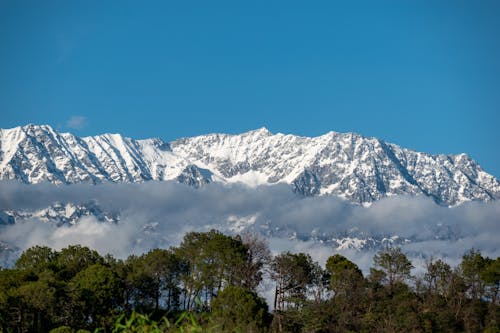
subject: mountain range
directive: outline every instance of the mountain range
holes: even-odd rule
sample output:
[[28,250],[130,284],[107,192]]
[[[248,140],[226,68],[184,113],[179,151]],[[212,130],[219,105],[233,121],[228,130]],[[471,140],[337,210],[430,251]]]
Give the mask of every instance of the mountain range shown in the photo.
[[[288,134],[273,134],[264,128],[236,135],[224,134],[210,134],[166,142],[160,139],[135,140],[118,134],[106,134],[88,137],[79,137],[70,133],[61,133],[46,125],[30,125],[8,129],[0,129],[0,180],[9,180],[29,184],[50,183],[60,185],[114,183],[144,183],[150,181],[175,181],[198,189],[214,182],[223,184],[242,183],[250,187],[284,184],[297,194],[298,203],[301,197],[331,196],[340,197],[349,206],[369,206],[382,198],[401,195],[429,197],[444,209],[471,201],[488,202],[500,198],[500,182],[482,169],[478,163],[465,154],[453,155],[434,155],[413,151],[382,140],[353,133],[330,132],[319,137],[305,137]],[[421,232],[401,234],[401,230],[372,232],[347,225],[345,231],[335,226],[340,222],[332,216],[331,227],[324,229],[312,224],[306,228],[259,217],[259,211],[242,216],[222,214],[211,227],[230,233],[256,231],[270,238],[307,241],[328,246],[338,251],[379,249],[390,244],[400,246],[422,241],[460,241],[470,234],[441,217],[427,221]],[[0,207],[0,231],[4,232],[18,224],[22,230],[24,221],[42,222],[49,227],[76,227],[85,219],[118,226],[125,212],[96,200],[74,202],[63,197],[45,207],[17,209],[10,207]],[[168,222],[157,218],[139,218],[134,236],[139,244],[142,238],[156,238],[161,244]],[[0,265],[11,265],[24,247],[3,237],[0,241]],[[496,217],[479,221],[495,223]],[[76,228],[86,235],[94,229],[86,230]],[[63,228],[62,234],[69,231]]]
[[428,196],[440,205],[453,206],[470,200],[489,201],[500,198],[500,182],[482,169],[478,163],[465,154],[453,155],[433,155],[409,150],[376,138],[365,137],[358,134],[330,132],[319,137],[304,137],[287,134],[274,134],[263,128],[237,135],[221,134],[212,134],[180,139],[170,142],[159,139],[136,140],[117,134],[106,134],[81,138],[70,133],[60,133],[47,125],[30,125],[0,130],[0,179],[14,179],[31,184],[45,182],[60,184],[115,182],[136,182],[174,180],[197,188],[213,181],[226,183],[239,182],[252,186],[281,183],[289,184],[295,192],[308,196],[325,195],[334,195],[359,204],[368,204],[384,197],[403,194]]
[[484,171],[478,163],[466,154],[452,155],[433,155],[406,149],[379,139],[352,133],[331,132],[317,137],[305,137],[288,134],[274,134],[263,128],[236,135],[224,134],[209,134],[166,142],[158,138],[137,140],[115,134],[81,137],[68,133],[61,133],[46,125],[29,125],[0,130],[0,180],[16,180],[30,184],[45,182],[62,184],[116,182],[135,182],[175,180],[197,188],[212,182],[232,183],[239,182],[252,186],[282,183],[289,184],[292,190],[304,196],[319,196],[328,195],[341,197],[353,203],[366,205],[385,197],[399,195],[422,195],[430,197],[438,204],[446,206],[455,206],[467,201],[490,201],[500,198],[500,182],[493,176]]

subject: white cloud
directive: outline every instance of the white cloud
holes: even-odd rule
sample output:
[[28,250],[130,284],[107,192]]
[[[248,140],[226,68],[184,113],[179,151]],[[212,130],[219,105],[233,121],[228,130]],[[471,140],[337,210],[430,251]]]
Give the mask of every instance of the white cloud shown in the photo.
[[71,116],[66,123],[66,125],[68,128],[75,129],[82,129],[87,126],[88,122],[87,118],[83,116],[78,116],[74,115],[76,116]]
[[[383,237],[394,235],[412,239],[411,243],[403,245],[403,250],[416,260],[431,256],[444,258],[453,263],[458,262],[463,254],[472,247],[481,250],[485,256],[495,257],[500,255],[500,201],[488,203],[470,202],[454,208],[441,207],[426,197],[391,197],[377,202],[368,208],[353,205],[333,197],[301,198],[293,194],[288,186],[281,185],[250,188],[235,184],[230,185],[210,184],[198,190],[173,182],[149,182],[141,184],[115,184],[58,186],[49,184],[25,185],[10,181],[1,181],[0,186],[0,208],[20,210],[33,210],[45,208],[57,201],[80,203],[95,200],[104,211],[120,213],[120,221],[116,224],[103,223],[89,217],[83,218],[74,226],[59,227],[36,220],[29,220],[13,225],[0,226],[0,241],[25,249],[38,243],[58,248],[77,243],[92,247],[103,253],[109,253],[122,258],[134,253],[141,253],[155,247],[177,246],[186,232],[194,230],[227,229],[229,220],[244,220],[256,230],[266,233],[271,228],[280,228],[283,237],[271,236],[270,242],[273,252],[291,251],[296,252],[308,252],[321,263],[336,251],[331,244],[312,241],[306,237],[314,229],[322,233],[340,234],[349,230],[358,230],[361,235],[375,235]],[[363,252],[347,249],[340,252],[358,264],[366,274],[371,264],[374,250]],[[288,239],[287,229],[297,231],[298,239]],[[153,227],[143,230],[147,224]]]

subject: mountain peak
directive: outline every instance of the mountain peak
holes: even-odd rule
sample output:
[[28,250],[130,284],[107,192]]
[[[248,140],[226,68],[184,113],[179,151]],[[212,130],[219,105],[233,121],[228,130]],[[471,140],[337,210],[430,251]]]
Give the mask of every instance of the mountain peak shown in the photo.
[[17,126],[12,128],[6,129],[2,129],[2,131],[15,132],[33,133],[41,131],[47,132],[48,131],[54,131],[52,127],[49,125],[44,125],[46,124],[39,125],[31,123],[21,126]]
[[266,127],[262,127],[254,130],[249,131],[243,134],[249,135],[260,136],[272,136],[273,134],[273,133],[269,131]]
[[48,125],[37,125],[29,124],[15,131],[7,130],[0,131],[0,179],[17,179],[26,183],[50,182],[67,184],[84,182],[99,183],[104,181],[117,182],[141,182],[151,180],[176,180],[191,185],[201,186],[212,181],[229,183],[240,182],[248,185],[285,183],[290,185],[296,193],[307,195],[328,195],[339,196],[356,203],[365,204],[393,195],[422,195],[429,196],[442,205],[450,206],[473,200],[488,201],[500,198],[500,181],[483,171],[476,161],[464,154],[456,155],[433,155],[411,151],[375,138],[365,137],[355,133],[340,133],[332,132],[316,137],[307,137],[291,135],[274,135],[265,127],[237,135],[216,134],[180,139],[169,143],[156,139],[133,140],[118,134],[109,134],[80,138],[70,134],[61,135]]
[[36,124],[30,123],[28,124],[23,126],[15,127],[17,128],[21,128],[26,130],[41,129],[46,130],[50,130],[54,131],[53,127],[51,125],[45,124]]

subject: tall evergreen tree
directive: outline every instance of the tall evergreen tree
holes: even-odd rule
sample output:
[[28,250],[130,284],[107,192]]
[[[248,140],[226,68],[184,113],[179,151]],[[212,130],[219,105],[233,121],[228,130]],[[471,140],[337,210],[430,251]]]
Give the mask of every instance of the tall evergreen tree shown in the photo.
[[411,270],[413,266],[406,256],[399,247],[387,247],[386,249],[379,252],[374,256],[373,260],[375,265],[385,274],[385,278],[389,286],[390,293],[392,292],[396,283],[400,283],[405,281],[411,278]]

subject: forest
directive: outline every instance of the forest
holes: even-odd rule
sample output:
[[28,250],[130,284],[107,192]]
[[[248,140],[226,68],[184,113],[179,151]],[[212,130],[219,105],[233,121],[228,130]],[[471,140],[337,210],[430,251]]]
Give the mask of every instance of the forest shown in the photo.
[[[23,252],[13,267],[0,269],[0,332],[51,332],[55,333],[114,332],[500,332],[499,290],[500,286],[500,258],[488,258],[472,248],[465,253],[456,268],[439,259],[428,259],[424,273],[412,277],[412,263],[399,247],[388,247],[375,254],[370,272],[365,276],[356,264],[339,254],[332,253],[323,268],[307,254],[285,252],[272,256],[265,239],[253,234],[245,234],[232,237],[213,230],[207,232],[188,232],[178,247],[155,249],[139,256],[133,255],[122,261],[108,254],[104,256],[84,246],[74,245],[59,250],[37,245]],[[269,306],[257,292],[263,280],[274,289],[274,302]]]

